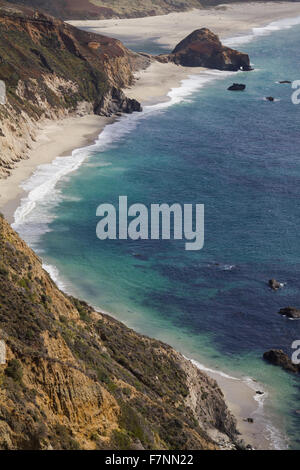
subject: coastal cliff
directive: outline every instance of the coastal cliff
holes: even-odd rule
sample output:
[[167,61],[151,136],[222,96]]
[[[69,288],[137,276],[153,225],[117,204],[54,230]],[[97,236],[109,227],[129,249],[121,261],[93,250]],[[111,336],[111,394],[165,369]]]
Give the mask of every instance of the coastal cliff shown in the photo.
[[185,11],[194,8],[202,8],[203,4],[216,3],[209,0],[185,0],[184,2],[181,0],[155,0],[110,0],[108,3],[107,0],[53,0],[50,2],[47,0],[8,0],[12,3],[17,3],[35,8],[42,9],[46,12],[65,20],[92,19],[117,18],[129,18],[136,17],[151,16],[169,13],[175,11]]
[[[87,304],[61,292],[43,269],[39,258],[19,237],[1,216],[0,221],[0,338],[6,349],[6,362],[0,366],[0,449],[219,449],[221,442],[227,442],[226,447],[233,448],[237,435],[235,420],[227,408],[223,395],[216,382],[210,378],[170,347],[156,340],[137,334],[109,316],[96,312]],[[217,443],[210,437],[218,435]]]
[[[75,20],[119,18],[134,18],[168,14],[174,12],[181,12],[196,9],[201,9],[218,5],[222,8],[224,4],[239,3],[249,3],[253,0],[169,0],[70,0],[7,0],[11,3],[16,3],[43,10],[48,13],[64,20]],[[255,0],[260,3],[260,0]]]
[[54,119],[72,115],[98,114],[109,115],[119,112],[130,112],[142,110],[137,101],[126,98],[121,89],[132,84],[134,70],[147,66],[147,59],[128,50],[120,41],[103,36],[79,30],[59,20],[28,8],[11,5],[4,1],[0,0],[0,79],[6,83],[7,101],[6,105],[0,105],[0,178],[7,176],[18,161],[27,157],[28,151],[35,139],[37,123],[45,118]]

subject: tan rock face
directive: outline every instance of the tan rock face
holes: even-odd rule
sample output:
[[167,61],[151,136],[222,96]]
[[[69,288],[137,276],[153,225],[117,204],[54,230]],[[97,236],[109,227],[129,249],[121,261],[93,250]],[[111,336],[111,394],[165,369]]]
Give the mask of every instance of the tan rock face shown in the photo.
[[90,42],[88,45],[88,47],[92,49],[97,50],[100,48],[100,43],[96,42]]
[[231,446],[236,434],[235,421],[229,412],[217,384],[170,347],[160,342],[137,334],[109,316],[95,312],[85,303],[62,293],[42,268],[40,260],[26,245],[2,218],[0,218],[0,339],[6,343],[7,363],[0,366],[0,449],[169,449],[214,449],[219,446],[208,435],[213,431],[224,433]]

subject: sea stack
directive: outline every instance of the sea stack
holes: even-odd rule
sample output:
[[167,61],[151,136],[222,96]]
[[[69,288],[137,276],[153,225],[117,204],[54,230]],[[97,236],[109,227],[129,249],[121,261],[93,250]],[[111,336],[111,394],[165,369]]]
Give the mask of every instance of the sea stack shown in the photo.
[[165,61],[171,61],[179,65],[191,67],[204,67],[221,70],[234,71],[242,70],[247,71],[251,70],[249,55],[222,45],[219,37],[207,28],[203,28],[201,29],[197,29],[180,42],[168,56],[158,56],[158,60]]

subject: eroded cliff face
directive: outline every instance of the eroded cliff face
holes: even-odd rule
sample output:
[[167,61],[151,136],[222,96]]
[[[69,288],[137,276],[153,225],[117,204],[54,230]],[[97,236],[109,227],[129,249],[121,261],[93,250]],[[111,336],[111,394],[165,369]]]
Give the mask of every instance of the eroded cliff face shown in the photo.
[[0,449],[218,449],[218,445],[209,435],[222,433],[230,444],[236,439],[235,421],[228,410],[222,393],[216,383],[170,347],[158,341],[137,334],[109,316],[96,312],[85,303],[63,294],[43,269],[40,260],[1,217],[0,222],[0,339],[5,342],[7,354],[6,363],[0,366]]
[[[140,104],[133,100],[127,99],[121,90],[133,82],[133,71],[148,64],[145,58],[126,49],[120,41],[99,35],[81,31],[56,19],[25,7],[13,6],[0,0],[0,80],[5,81],[7,92],[7,105],[0,105],[0,177],[6,177],[19,159],[26,158],[35,136],[37,122],[44,118],[56,119],[69,115],[83,115],[89,113],[109,115],[115,111],[130,112],[141,110]],[[114,105],[110,106],[112,94],[114,98]]]

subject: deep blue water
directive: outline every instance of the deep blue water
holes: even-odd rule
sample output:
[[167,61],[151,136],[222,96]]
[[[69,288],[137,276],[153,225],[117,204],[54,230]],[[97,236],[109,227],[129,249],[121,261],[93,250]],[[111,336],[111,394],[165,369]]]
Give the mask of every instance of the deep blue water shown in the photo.
[[[300,306],[299,286],[300,280],[299,203],[300,157],[299,107],[291,103],[291,85],[279,85],[275,81],[300,79],[300,53],[299,44],[300,26],[275,32],[271,36],[259,37],[239,48],[250,54],[255,70],[212,81],[193,93],[185,101],[137,119],[135,128],[118,139],[103,151],[94,151],[81,167],[58,183],[54,201],[50,207],[43,201],[37,206],[35,221],[27,219],[29,233],[40,228],[36,221],[47,209],[50,230],[39,238],[34,246],[41,251],[46,263],[56,266],[69,289],[95,305],[104,308],[139,331],[166,340],[190,357],[230,373],[257,378],[272,394],[265,407],[276,425],[289,437],[291,447],[300,448],[299,438],[300,418],[296,413],[300,406],[298,380],[277,368],[265,364],[262,359],[263,352],[271,348],[282,348],[291,356],[291,343],[300,337],[300,322],[288,320],[277,314],[280,308],[290,305]],[[205,203],[205,246],[201,252],[186,252],[182,241],[99,241],[96,237],[96,207],[105,201],[117,205],[119,195],[128,195],[129,205],[138,202],[149,206],[153,203]],[[225,90],[234,80],[248,85],[245,92],[235,93]],[[287,284],[278,292],[271,291],[266,284],[271,277]],[[270,95],[279,99],[272,103],[262,99]]]

